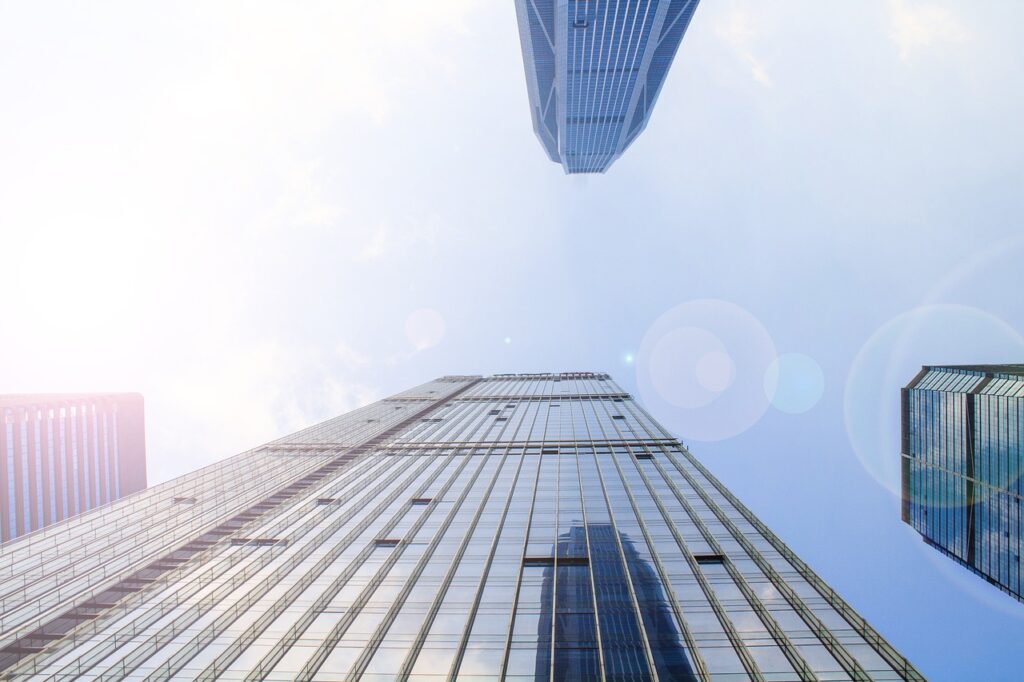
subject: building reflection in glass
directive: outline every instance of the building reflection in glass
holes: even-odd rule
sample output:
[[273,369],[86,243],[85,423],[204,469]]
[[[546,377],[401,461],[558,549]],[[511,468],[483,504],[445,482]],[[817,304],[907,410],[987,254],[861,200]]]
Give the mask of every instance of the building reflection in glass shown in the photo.
[[[531,593],[530,586],[539,586],[535,679],[571,682],[598,679],[600,675],[599,655],[603,652],[606,679],[610,682],[636,682],[653,679],[645,650],[642,633],[646,632],[659,679],[684,681],[696,679],[668,599],[655,568],[637,552],[630,537],[620,533],[621,555],[614,528],[608,524],[587,524],[591,550],[588,557],[585,528],[576,526],[558,538],[556,563],[553,557],[526,557],[522,579],[526,592],[521,594],[520,610],[529,610],[532,604],[522,599]],[[635,608],[629,588],[631,579],[639,609]],[[600,653],[598,646],[598,626],[601,640]]]

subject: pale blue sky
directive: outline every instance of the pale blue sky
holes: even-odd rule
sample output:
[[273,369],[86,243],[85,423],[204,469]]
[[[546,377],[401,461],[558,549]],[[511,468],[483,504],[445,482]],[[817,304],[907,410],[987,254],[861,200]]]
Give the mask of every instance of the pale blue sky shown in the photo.
[[[632,391],[789,544],[932,680],[1019,680],[1024,607],[927,549],[897,515],[898,389],[924,363],[1024,361],[1021,228],[1024,97],[1024,5],[1015,2],[916,0],[841,2],[704,0],[686,36],[647,130],[606,176],[568,177],[546,158],[532,133],[512,2],[490,1],[185,4],[0,2],[0,290],[4,299],[0,343],[0,391],[138,390],[146,396],[151,481],[160,481],[441,374],[578,369],[606,370]],[[774,354],[787,354],[780,379],[787,406],[815,400],[813,369],[820,366],[825,389],[811,409],[795,414],[772,407],[758,390]],[[701,407],[679,407],[692,394],[673,390],[692,382],[727,389]]]

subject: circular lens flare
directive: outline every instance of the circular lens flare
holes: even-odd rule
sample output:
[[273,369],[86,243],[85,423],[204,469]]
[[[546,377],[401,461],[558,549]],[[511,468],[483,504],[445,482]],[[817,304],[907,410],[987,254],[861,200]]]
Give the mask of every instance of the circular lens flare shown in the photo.
[[728,353],[716,350],[705,354],[697,361],[696,374],[699,384],[706,389],[715,393],[720,393],[730,386],[734,378],[735,367]]
[[790,414],[799,414],[809,411],[819,402],[823,394],[825,385],[824,374],[820,366],[812,357],[799,353],[785,353],[778,356],[768,367],[764,376],[764,392],[774,408]]
[[766,411],[769,403],[762,386],[766,369],[775,357],[774,343],[762,324],[746,310],[730,302],[712,299],[702,299],[688,302],[671,309],[656,320],[646,333],[636,357],[637,382],[640,395],[651,412],[670,429],[687,438],[708,441],[720,440],[734,436],[750,428]]
[[716,366],[715,358],[726,357],[726,363],[730,363],[724,346],[719,338],[705,329],[693,327],[683,327],[666,333],[655,343],[650,359],[650,370],[652,384],[660,396],[676,407],[691,409],[707,405],[717,398],[725,386],[716,389],[717,384],[724,383],[719,376],[721,368]]
[[975,602],[1006,615],[1024,619],[1024,611],[1019,603],[982,578],[922,541],[912,543],[924,560],[943,580],[968,596]]
[[964,305],[940,304],[919,307],[894,318],[878,329],[862,347],[853,361],[844,389],[844,415],[848,437],[858,459],[871,476],[894,495],[901,495],[900,466],[900,390],[926,365],[989,364],[1013,363],[1024,356],[1024,337],[1003,320],[985,311]]

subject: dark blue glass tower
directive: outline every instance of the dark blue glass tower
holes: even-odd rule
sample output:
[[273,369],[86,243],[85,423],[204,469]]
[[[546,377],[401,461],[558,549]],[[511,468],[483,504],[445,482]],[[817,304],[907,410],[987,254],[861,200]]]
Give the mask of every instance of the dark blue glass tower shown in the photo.
[[516,0],[517,11],[534,129],[551,160],[562,164],[567,173],[604,172],[645,128],[669,68],[699,0]]
[[978,365],[970,366],[925,367],[902,392],[902,519],[920,533],[926,542],[1016,598],[1023,601],[1021,577],[1021,474],[1024,469],[1024,365]]

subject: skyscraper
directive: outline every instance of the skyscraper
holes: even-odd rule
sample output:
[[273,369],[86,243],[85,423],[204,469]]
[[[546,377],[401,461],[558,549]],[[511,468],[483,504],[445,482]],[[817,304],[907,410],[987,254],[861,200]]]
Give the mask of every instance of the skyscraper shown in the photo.
[[605,374],[581,373],[444,377],[351,412],[11,543],[0,550],[0,669],[9,676],[256,680],[761,680],[922,680],[909,663]]
[[1021,575],[1021,474],[1024,468],[1024,365],[978,365],[966,366],[924,367],[902,391],[902,519],[922,535],[925,542],[1015,597],[1023,601]]
[[515,0],[534,130],[551,160],[562,164],[567,173],[604,172],[644,130],[672,61],[699,0]]
[[0,396],[0,414],[3,432],[0,436],[0,538],[5,541],[81,513],[146,487],[146,472],[143,398],[137,394],[52,394]]

